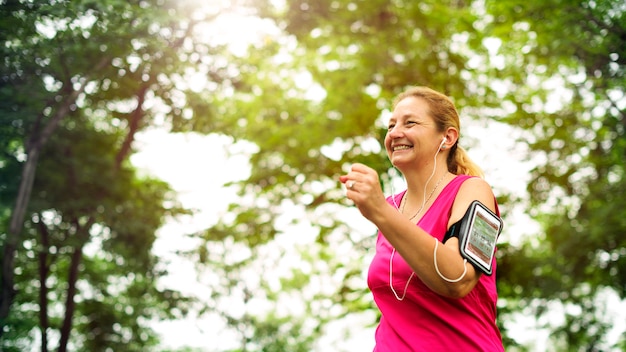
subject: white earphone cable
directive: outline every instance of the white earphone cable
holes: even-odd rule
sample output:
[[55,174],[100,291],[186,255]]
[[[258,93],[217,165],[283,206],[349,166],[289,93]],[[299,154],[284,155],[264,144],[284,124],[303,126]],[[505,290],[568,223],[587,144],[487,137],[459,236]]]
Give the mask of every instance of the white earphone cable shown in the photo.
[[[398,295],[393,286],[393,266],[392,262],[396,251],[395,247],[392,246],[392,252],[390,257],[389,266],[389,286],[397,300],[400,301],[404,300],[405,296],[406,296],[408,287],[411,280],[414,277],[415,273],[413,270],[405,285],[403,294],[400,296]],[[411,220],[421,212],[427,201],[426,198],[426,189],[428,184],[434,175],[436,171],[437,161],[437,156],[445,142],[446,138],[444,137],[433,159],[434,161],[434,165],[433,170],[424,187],[424,196],[422,205],[418,211],[411,219]],[[447,281],[452,282],[460,281],[465,275],[465,271],[462,276],[462,277],[454,281],[449,280],[443,276],[439,272],[436,262],[436,253],[438,241],[435,237],[437,243],[435,246],[435,267],[439,276],[443,278]],[[392,191],[392,200],[397,210],[400,210],[398,205],[395,199],[395,194],[393,190],[393,180],[390,180],[391,187]],[[434,189],[428,199],[430,201],[430,196],[434,193]],[[435,190],[438,185],[438,183],[435,187]]]
[[460,277],[456,279],[450,279],[444,276],[440,271],[438,267],[437,260],[437,251],[439,242],[436,237],[435,239],[435,243],[433,255],[433,260],[435,269],[438,275],[444,280],[451,283],[455,283],[458,282],[463,279],[467,272],[467,259],[464,258],[463,264],[464,268],[464,270]]

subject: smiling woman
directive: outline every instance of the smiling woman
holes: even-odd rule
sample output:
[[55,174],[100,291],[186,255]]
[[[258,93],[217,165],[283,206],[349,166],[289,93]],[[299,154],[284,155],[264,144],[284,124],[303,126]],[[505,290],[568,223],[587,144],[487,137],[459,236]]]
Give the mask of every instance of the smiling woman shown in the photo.
[[[474,202],[480,202],[485,208],[499,216],[498,206],[490,185],[481,178],[482,173],[458,145],[460,130],[459,116],[451,99],[427,87],[413,87],[399,95],[395,102],[384,143],[390,160],[406,179],[407,191],[384,198],[377,171],[363,164],[355,163],[347,174],[339,179],[347,185],[346,197],[353,201],[363,216],[378,227],[376,253],[369,267],[368,284],[381,315],[375,335],[376,341],[375,352],[424,350],[433,351],[466,350],[503,351],[502,339],[496,321],[496,291],[495,276],[489,271],[482,275],[480,269],[461,252],[458,238],[443,239],[451,225],[459,221]],[[489,266],[495,273],[495,256]]]

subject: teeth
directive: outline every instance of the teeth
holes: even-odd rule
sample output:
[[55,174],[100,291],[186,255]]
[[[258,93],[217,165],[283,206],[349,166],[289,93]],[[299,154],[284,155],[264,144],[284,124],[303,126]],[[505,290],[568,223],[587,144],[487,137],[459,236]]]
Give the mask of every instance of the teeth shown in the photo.
[[401,146],[397,146],[392,149],[395,151],[400,150],[404,150],[412,148],[410,146],[402,145]]

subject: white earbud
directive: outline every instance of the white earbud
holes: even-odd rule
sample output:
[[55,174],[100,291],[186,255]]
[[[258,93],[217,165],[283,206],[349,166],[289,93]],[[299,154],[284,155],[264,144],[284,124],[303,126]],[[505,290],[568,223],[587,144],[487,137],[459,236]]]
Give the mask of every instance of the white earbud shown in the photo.
[[442,141],[439,148],[443,150],[444,148],[445,150],[445,146],[444,145],[447,141],[447,137],[444,137],[442,140]]

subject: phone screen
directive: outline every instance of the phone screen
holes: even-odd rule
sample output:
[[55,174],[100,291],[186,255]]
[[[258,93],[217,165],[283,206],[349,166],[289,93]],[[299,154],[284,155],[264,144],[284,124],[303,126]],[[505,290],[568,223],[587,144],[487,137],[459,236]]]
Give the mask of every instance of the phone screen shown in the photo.
[[498,218],[486,211],[481,207],[476,207],[474,217],[465,242],[464,251],[467,255],[475,260],[479,266],[483,267],[489,272],[491,272],[491,266],[497,240],[500,231],[501,223]]

